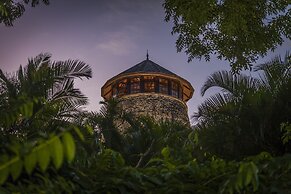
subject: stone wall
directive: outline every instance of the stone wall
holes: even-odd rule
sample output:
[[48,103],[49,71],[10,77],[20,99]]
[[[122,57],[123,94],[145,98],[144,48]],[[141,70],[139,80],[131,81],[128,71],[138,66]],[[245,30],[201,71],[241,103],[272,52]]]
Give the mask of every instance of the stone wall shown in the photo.
[[186,104],[182,101],[171,96],[161,94],[149,93],[143,93],[139,94],[136,94],[120,97],[120,105],[122,108],[124,110],[138,116],[148,116],[152,117],[156,121],[164,121],[166,120],[179,122],[183,124],[190,125],[188,114],[188,109]]

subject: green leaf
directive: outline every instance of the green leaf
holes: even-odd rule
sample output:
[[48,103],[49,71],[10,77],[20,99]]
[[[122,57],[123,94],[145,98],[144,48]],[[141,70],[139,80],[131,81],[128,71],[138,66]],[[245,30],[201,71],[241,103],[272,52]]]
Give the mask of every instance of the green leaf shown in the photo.
[[77,134],[82,141],[84,141],[84,137],[79,128],[78,127],[74,127],[74,129]]
[[252,180],[252,172],[251,171],[247,171],[246,176],[245,182],[245,186],[249,184]]
[[86,125],[86,128],[89,134],[92,135],[94,134],[94,130],[93,127],[89,126],[91,125]]
[[48,146],[44,145],[42,148],[37,151],[37,158],[38,164],[41,170],[44,172],[47,168],[50,162],[50,151]]
[[124,166],[125,162],[121,154],[117,152],[111,152],[112,156],[112,158],[114,161],[116,167],[120,167]]
[[236,183],[237,188],[239,189],[243,188],[243,177],[241,173],[240,172],[237,176]]
[[1,156],[1,161],[4,162],[4,164],[0,164],[0,185],[1,185],[5,182],[8,177],[9,173],[9,167],[8,169],[7,165],[5,165],[5,162],[7,162],[9,158],[7,157],[9,156],[3,155],[5,156]]
[[24,165],[26,172],[30,175],[35,167],[37,162],[37,157],[35,152],[31,152],[31,153],[26,156],[25,155],[24,161]]
[[18,160],[11,164],[10,167],[10,172],[14,181],[19,177],[22,171],[23,165],[23,161],[22,161],[18,159]]
[[63,134],[62,138],[64,149],[65,154],[67,159],[69,163],[74,159],[75,153],[76,147],[75,149],[75,144],[74,140],[72,136],[69,132],[67,132]]
[[51,155],[52,159],[53,162],[55,167],[58,169],[61,167],[63,160],[63,147],[61,142],[59,138],[60,137],[55,137],[52,141],[51,143],[50,150]]
[[282,138],[281,138],[284,145],[288,143],[291,139],[291,125],[288,123],[282,123],[281,126],[281,130],[283,133],[283,134]]
[[[239,188],[243,188],[243,186],[245,186],[247,187],[251,182],[253,186],[253,190],[255,191],[258,189],[259,185],[258,173],[259,171],[257,167],[254,162],[250,162],[248,163],[243,163],[240,165],[239,172],[237,176],[236,182],[236,186]],[[258,156],[262,157],[259,155],[258,155]]]
[[258,188],[259,181],[258,176],[258,169],[256,165],[252,162],[250,163],[253,175],[254,178],[252,180],[252,184],[255,192]]
[[170,154],[170,150],[169,147],[164,147],[161,152],[162,156],[165,158],[169,158]]
[[0,167],[0,185],[1,185],[5,182],[8,177],[9,172],[8,168],[3,168],[1,169]]

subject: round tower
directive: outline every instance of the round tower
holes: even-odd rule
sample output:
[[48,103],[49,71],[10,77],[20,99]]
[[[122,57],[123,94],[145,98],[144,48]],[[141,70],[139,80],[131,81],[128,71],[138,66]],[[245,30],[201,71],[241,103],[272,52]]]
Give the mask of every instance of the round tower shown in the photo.
[[191,84],[186,80],[172,72],[164,68],[150,60],[147,54],[147,59],[113,77],[106,82],[101,89],[101,94],[105,101],[115,97],[119,99],[121,108],[125,111],[137,116],[142,116],[146,115],[151,117],[156,121],[174,121],[189,125],[188,109],[186,102],[192,97],[194,90]]

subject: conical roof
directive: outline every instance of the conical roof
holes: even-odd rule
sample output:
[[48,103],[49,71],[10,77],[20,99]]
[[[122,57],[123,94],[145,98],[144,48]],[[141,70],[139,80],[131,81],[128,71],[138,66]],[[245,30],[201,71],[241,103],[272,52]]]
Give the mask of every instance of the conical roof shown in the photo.
[[172,75],[177,76],[177,75],[161,66],[148,59],[147,59],[143,61],[124,71],[117,75],[118,76],[125,74],[136,73],[159,73]]

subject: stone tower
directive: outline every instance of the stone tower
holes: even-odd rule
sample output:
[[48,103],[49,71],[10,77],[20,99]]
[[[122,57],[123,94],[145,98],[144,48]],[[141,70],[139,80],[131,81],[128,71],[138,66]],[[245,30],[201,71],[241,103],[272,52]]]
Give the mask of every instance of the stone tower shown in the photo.
[[167,120],[170,121],[174,121],[189,125],[188,109],[186,102],[192,97],[194,90],[190,83],[186,80],[170,71],[164,68],[150,60],[147,54],[147,59],[113,77],[106,82],[101,89],[101,94],[105,101],[115,97],[119,99],[121,108],[127,112],[130,112],[137,116],[144,115],[150,116],[157,121]]

